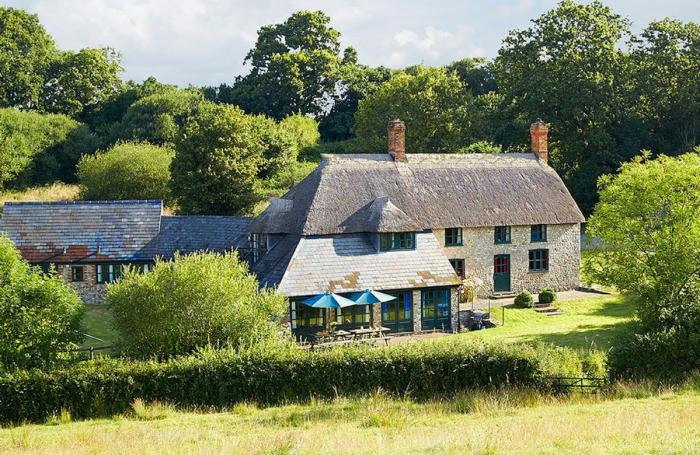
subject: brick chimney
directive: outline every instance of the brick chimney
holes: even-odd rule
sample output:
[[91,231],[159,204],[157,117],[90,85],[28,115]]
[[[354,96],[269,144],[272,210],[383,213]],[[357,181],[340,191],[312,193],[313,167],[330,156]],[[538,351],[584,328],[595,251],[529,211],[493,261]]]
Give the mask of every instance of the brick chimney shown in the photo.
[[547,164],[548,158],[548,126],[539,118],[530,126],[531,142],[531,149],[534,154],[536,154],[539,160]]
[[388,147],[388,151],[394,160],[395,161],[405,161],[405,126],[404,122],[398,119],[396,119],[389,122],[387,127]]

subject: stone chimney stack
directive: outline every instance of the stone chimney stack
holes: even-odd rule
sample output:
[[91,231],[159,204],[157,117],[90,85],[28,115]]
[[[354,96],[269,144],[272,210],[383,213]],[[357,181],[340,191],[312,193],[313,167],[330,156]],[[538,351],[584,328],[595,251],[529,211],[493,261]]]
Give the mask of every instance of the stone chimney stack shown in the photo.
[[541,119],[537,119],[535,123],[532,124],[530,128],[531,140],[531,149],[541,162],[547,163],[548,159],[548,127]]
[[395,161],[400,162],[405,161],[405,126],[404,122],[398,119],[396,119],[389,122],[387,131],[388,141],[388,151],[394,160]]

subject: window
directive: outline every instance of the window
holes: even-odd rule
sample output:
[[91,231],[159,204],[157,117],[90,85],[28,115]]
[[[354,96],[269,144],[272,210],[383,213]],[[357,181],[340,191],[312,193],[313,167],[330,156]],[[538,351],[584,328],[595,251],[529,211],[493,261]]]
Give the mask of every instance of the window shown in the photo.
[[313,308],[296,301],[290,301],[290,320],[292,329],[320,328],[325,326],[325,311],[321,308]]
[[464,259],[449,259],[450,263],[454,269],[456,274],[461,278],[464,278],[465,274],[464,267]]
[[96,282],[99,284],[104,284],[111,283],[121,278],[122,274],[123,268],[121,264],[98,264],[96,267]]
[[547,242],[547,225],[541,224],[539,225],[531,225],[531,242]]
[[445,246],[459,246],[463,245],[463,228],[447,228],[445,231]]
[[529,271],[548,271],[548,249],[538,249],[536,250],[529,250]]
[[38,265],[42,272],[42,273],[47,274],[49,274],[52,268],[50,263],[40,263]]
[[144,263],[137,265],[139,271],[142,273],[147,273],[153,270],[154,266],[154,264]]
[[511,243],[511,226],[496,226],[494,229],[494,244],[507,244]]
[[389,294],[398,297],[391,301],[382,303],[381,307],[382,315],[382,326],[389,328],[393,332],[413,332],[413,316],[412,291],[404,291],[402,292],[389,292]]
[[337,310],[337,318],[336,322],[340,325],[349,326],[369,326],[370,310],[371,305],[356,305]]
[[72,266],[71,269],[71,278],[72,282],[83,282],[84,280],[84,267],[82,266]]
[[408,250],[415,249],[415,232],[403,232],[401,233],[380,233],[380,251],[403,250]]
[[250,237],[251,251],[251,259],[252,263],[256,263],[259,259],[263,257],[267,250],[267,235],[258,233],[251,233]]

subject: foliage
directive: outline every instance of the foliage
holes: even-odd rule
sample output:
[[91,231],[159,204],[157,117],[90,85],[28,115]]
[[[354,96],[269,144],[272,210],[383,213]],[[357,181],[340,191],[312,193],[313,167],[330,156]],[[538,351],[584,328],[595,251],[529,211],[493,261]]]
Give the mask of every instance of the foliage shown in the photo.
[[278,322],[285,308],[285,301],[281,295],[269,290],[259,290],[256,278],[248,272],[246,264],[238,259],[236,254],[209,254],[200,253],[187,256],[175,256],[174,261],[157,262],[153,271],[146,274],[134,269],[128,271],[123,279],[109,287],[106,294],[106,301],[112,308],[115,325],[121,335],[121,349],[130,356],[144,358],[155,356],[160,358],[190,353],[197,349],[209,345],[238,347],[244,344],[254,344],[279,337],[282,329]]
[[501,146],[492,142],[488,141],[477,141],[465,147],[460,148],[456,153],[503,153],[504,151]]
[[249,113],[264,114],[279,120],[295,113],[318,115],[324,110],[328,96],[335,91],[338,71],[341,64],[339,32],[329,26],[330,18],[320,11],[300,11],[293,14],[282,23],[264,26],[258,32],[257,41],[245,58],[245,62],[251,65],[251,71],[246,77],[238,77],[229,98]]
[[298,150],[316,145],[319,142],[320,136],[318,128],[318,122],[313,118],[299,114],[295,114],[287,117],[280,122],[281,128],[287,130],[294,136]]
[[168,204],[172,201],[169,188],[170,172],[169,167],[175,152],[170,148],[153,145],[145,143],[119,143],[107,151],[83,157],[78,165],[78,177],[81,187],[81,198],[85,200],[122,200],[145,199],[162,199]]
[[554,8],[533,21],[533,25],[525,30],[514,30],[505,38],[495,64],[498,87],[503,99],[504,114],[512,123],[511,135],[505,133],[502,141],[507,143],[527,142],[527,128],[534,119],[541,117],[550,124],[550,160],[555,169],[559,172],[584,212],[589,212],[595,201],[595,179],[601,174],[612,171],[619,163],[627,160],[639,151],[639,144],[628,143],[622,148],[613,136],[613,128],[620,126],[623,105],[622,93],[627,86],[621,79],[627,70],[626,61],[617,44],[631,36],[628,21],[597,0],[589,4],[579,4],[569,0],[563,0]]
[[[44,371],[20,372],[0,377],[0,421],[42,421],[63,407],[76,418],[123,413],[137,397],[147,402],[177,403],[182,406],[209,406],[228,407],[240,402],[275,403],[304,400],[310,397],[324,398],[365,394],[379,389],[391,395],[421,398],[451,396],[460,391],[509,385],[547,389],[547,375],[582,375],[580,357],[572,350],[539,346],[504,346],[453,339],[413,343],[384,348],[356,347],[317,351],[308,351],[293,347],[265,346],[240,350],[207,351],[161,363],[117,360],[86,362],[67,368]],[[148,329],[156,328],[157,324],[149,324]]]
[[[298,135],[301,131],[295,131],[289,127],[289,122],[286,127],[270,118],[262,115],[257,115],[248,117],[253,133],[254,141],[257,141],[262,151],[262,160],[257,171],[256,177],[263,179],[271,177],[282,170],[288,168],[293,165],[296,161],[298,153],[298,141],[302,139]],[[258,145],[253,142],[252,146]]]
[[75,181],[75,166],[81,155],[95,151],[96,139],[85,126],[63,115],[41,114],[34,112],[23,112],[10,108],[0,110],[0,189],[12,187],[17,188],[37,183],[50,182],[59,178],[68,181]]
[[56,51],[54,42],[39,22],[37,15],[27,13],[21,10],[7,7],[0,7],[0,107],[36,108],[39,103],[39,99],[44,86],[44,75],[51,64]]
[[692,320],[681,326],[639,333],[635,334],[628,339],[615,345],[608,355],[611,376],[616,379],[641,379],[650,378],[658,380],[670,380],[677,381],[686,377],[692,372],[700,370],[700,317],[696,317]]
[[129,106],[120,122],[112,126],[111,141],[126,140],[147,141],[154,144],[161,145],[174,143],[188,117],[202,100],[201,94],[191,90],[170,89],[166,88],[146,97],[139,99]]
[[61,277],[54,274],[46,275],[23,260],[11,241],[5,237],[0,237],[0,369],[31,368],[48,364],[57,359],[60,353],[81,340],[81,336],[78,332],[83,304],[77,295]]
[[548,288],[543,290],[539,293],[538,299],[539,303],[551,303],[555,301],[557,297],[557,294],[555,290]]
[[431,68],[419,67],[411,74],[405,72],[396,75],[382,85],[372,94],[361,100],[355,116],[355,134],[359,143],[368,151],[384,151],[386,147],[386,134],[387,122],[398,117],[406,123],[406,149],[408,153],[439,152],[450,152],[471,141],[472,136],[471,125],[475,114],[470,109],[473,99],[470,93],[465,91],[458,77],[453,73],[440,68]]
[[123,69],[120,65],[120,55],[110,48],[103,49],[83,49],[76,53],[70,52],[61,52],[52,63],[47,72],[45,85],[41,98],[41,104],[44,111],[58,113],[74,116],[100,105],[120,91],[122,83],[118,75]]
[[204,102],[200,104],[188,119],[176,144],[176,154],[171,166],[171,189],[181,211],[188,214],[228,215],[249,212],[259,199],[256,189],[259,171],[264,164],[262,141],[258,138],[252,121],[238,108],[227,105],[218,105]]
[[79,195],[79,189],[77,185],[70,185],[58,182],[50,185],[29,188],[19,191],[12,191],[0,193],[0,212],[2,206],[7,202],[30,202],[43,201],[47,202],[62,201],[71,201],[77,199]]
[[390,79],[392,71],[385,67],[372,68],[364,65],[346,64],[341,66],[337,92],[334,96],[333,105],[329,112],[321,118],[319,129],[323,141],[340,141],[350,139],[354,128],[354,116],[360,101],[377,90],[383,83]]
[[683,323],[688,318],[700,312],[700,151],[673,158],[663,156],[650,161],[648,154],[622,166],[619,175],[602,177],[600,181],[600,200],[587,226],[588,234],[600,240],[603,246],[594,251],[583,266],[596,283],[612,286],[629,295],[637,302],[640,319],[650,327],[670,327]]
[[514,306],[518,308],[532,308],[534,305],[534,300],[532,294],[526,290],[524,290],[517,295],[514,300]]
[[497,91],[497,84],[492,65],[482,56],[477,58],[465,58],[452,63],[445,68],[448,70],[456,73],[464,85],[474,96],[478,96]]

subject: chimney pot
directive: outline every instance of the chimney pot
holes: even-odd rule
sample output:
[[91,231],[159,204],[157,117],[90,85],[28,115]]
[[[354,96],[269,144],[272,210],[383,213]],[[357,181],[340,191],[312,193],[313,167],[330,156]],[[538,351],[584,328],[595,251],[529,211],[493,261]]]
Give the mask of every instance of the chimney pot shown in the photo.
[[548,126],[539,118],[530,126],[531,142],[531,149],[541,162],[547,163],[548,159]]
[[396,119],[389,122],[387,127],[388,147],[388,152],[396,162],[405,161],[405,126],[404,122],[398,119]]

